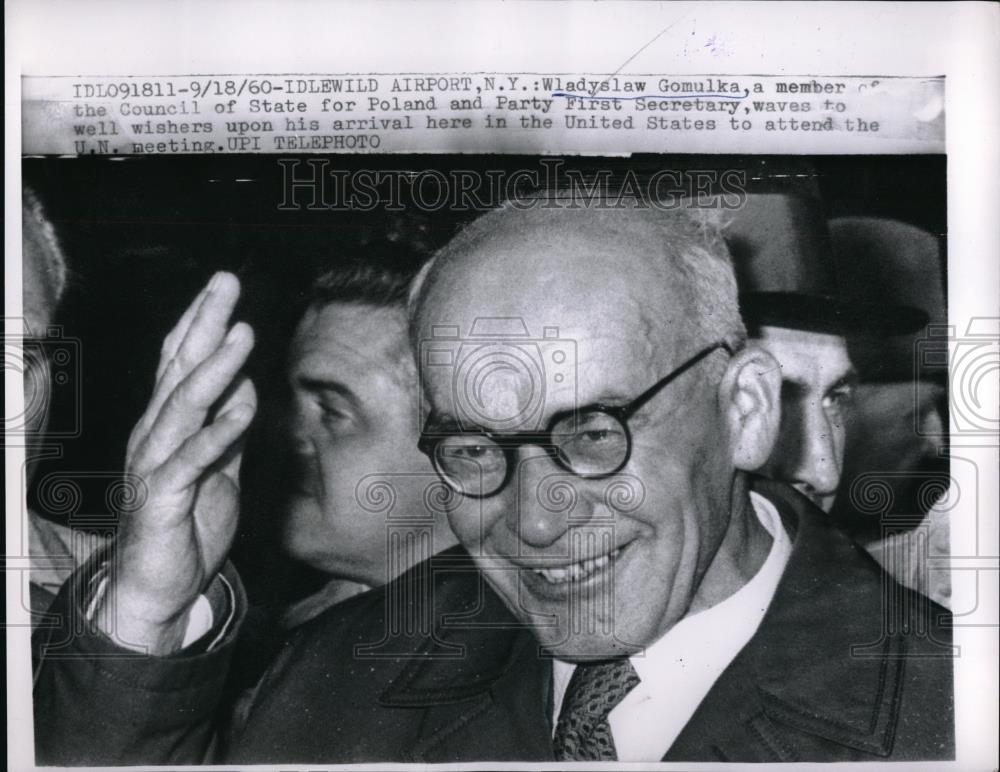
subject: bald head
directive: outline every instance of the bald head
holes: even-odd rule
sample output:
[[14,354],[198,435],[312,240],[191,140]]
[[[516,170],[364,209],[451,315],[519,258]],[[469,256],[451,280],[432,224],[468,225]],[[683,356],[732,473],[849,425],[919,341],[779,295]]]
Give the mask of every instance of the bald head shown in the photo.
[[[473,310],[472,318],[499,317],[535,318],[542,326],[563,326],[583,319],[605,323],[623,323],[644,339],[648,356],[661,357],[688,341],[710,342],[722,339],[737,345],[746,335],[738,313],[737,291],[727,250],[711,215],[702,210],[659,211],[634,205],[618,209],[606,205],[571,209],[542,205],[529,209],[507,206],[487,214],[468,226],[429,263],[415,285],[410,326],[416,342],[427,337],[434,325],[460,325],[458,309]],[[458,334],[469,335],[472,329],[463,327]]]

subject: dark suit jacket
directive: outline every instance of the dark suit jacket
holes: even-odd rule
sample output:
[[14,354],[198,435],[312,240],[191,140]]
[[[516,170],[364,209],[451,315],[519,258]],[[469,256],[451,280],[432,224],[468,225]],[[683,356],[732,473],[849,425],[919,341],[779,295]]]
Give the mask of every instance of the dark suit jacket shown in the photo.
[[[298,630],[233,719],[223,724],[216,718],[233,641],[218,650],[154,659],[126,655],[100,635],[68,635],[65,647],[52,649],[42,658],[35,699],[38,762],[48,764],[196,763],[208,757],[230,763],[412,761],[551,760],[551,666],[530,630],[521,627],[479,575],[467,554],[456,548],[433,558],[387,586],[346,601]],[[756,487],[775,503],[794,542],[789,564],[759,630],[719,679],[668,752],[667,761],[905,760],[954,758],[950,618],[944,609],[896,584],[857,546],[828,524],[821,513],[791,489],[763,483]],[[76,604],[68,591],[60,600],[65,610]]]

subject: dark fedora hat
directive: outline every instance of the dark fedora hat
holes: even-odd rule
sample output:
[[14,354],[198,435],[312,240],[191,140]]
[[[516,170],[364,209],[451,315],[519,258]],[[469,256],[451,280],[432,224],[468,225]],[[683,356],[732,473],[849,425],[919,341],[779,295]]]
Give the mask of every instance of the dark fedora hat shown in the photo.
[[[865,250],[855,250],[848,237],[854,232],[849,222],[831,232],[818,199],[810,195],[782,193],[750,193],[743,208],[735,212],[725,229],[726,241],[732,254],[740,292],[741,312],[750,331],[763,326],[773,326],[847,336],[859,335],[890,336],[912,333],[926,325],[929,319],[927,311],[909,303],[896,302],[891,282],[874,281],[875,275],[866,273]],[[841,268],[849,264],[851,269],[845,273]]]
[[[841,286],[853,288],[856,296],[875,302],[881,299],[921,310],[927,317],[926,325],[920,325],[918,335],[908,334],[914,330],[903,330],[903,334],[848,335],[850,357],[866,381],[905,381],[915,378],[947,381],[947,367],[930,365],[947,361],[948,345],[945,330],[947,319],[944,275],[940,242],[937,236],[910,224],[890,219],[867,217],[843,217],[829,220],[831,244]],[[918,342],[923,355],[917,355]]]

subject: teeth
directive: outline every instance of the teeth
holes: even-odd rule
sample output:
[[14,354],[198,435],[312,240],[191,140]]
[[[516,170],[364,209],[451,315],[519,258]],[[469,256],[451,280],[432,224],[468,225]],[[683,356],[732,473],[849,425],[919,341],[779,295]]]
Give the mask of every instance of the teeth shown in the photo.
[[542,577],[551,584],[559,584],[584,580],[596,572],[605,568],[612,561],[618,557],[621,547],[607,554],[577,562],[561,568],[549,568],[533,569],[535,573]]

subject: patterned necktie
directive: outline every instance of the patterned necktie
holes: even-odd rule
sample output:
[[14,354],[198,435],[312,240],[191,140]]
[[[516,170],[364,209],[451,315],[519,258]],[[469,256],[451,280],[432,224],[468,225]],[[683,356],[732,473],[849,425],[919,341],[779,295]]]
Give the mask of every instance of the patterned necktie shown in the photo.
[[553,741],[556,760],[577,761],[616,761],[617,755],[608,720],[609,712],[641,681],[627,657],[600,663],[577,665],[567,688]]

